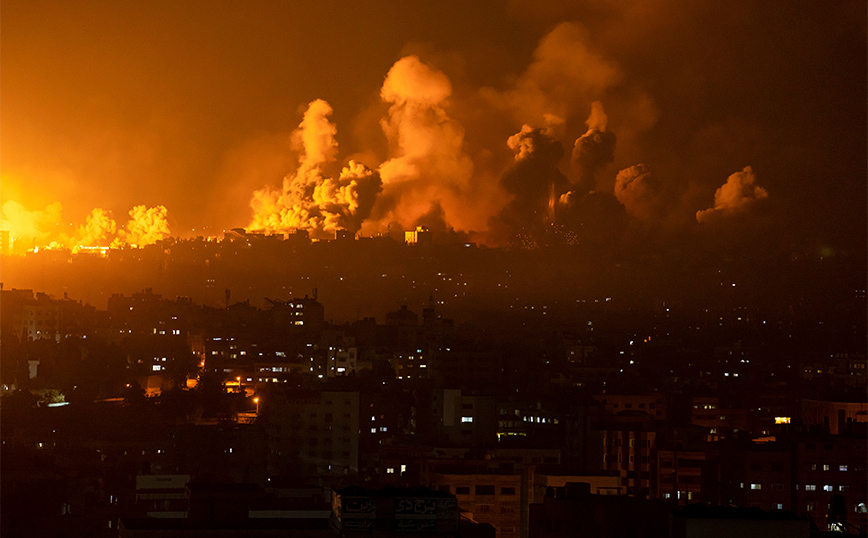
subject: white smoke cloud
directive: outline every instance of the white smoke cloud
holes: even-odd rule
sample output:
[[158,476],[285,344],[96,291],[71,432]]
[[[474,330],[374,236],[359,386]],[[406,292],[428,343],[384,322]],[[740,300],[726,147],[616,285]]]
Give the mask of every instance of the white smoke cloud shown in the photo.
[[535,245],[545,233],[546,226],[552,224],[556,217],[557,201],[569,184],[558,165],[564,154],[563,146],[547,130],[524,125],[520,131],[508,138],[507,144],[515,153],[515,161],[502,177],[500,183],[507,192],[512,195],[512,199],[492,221],[492,231],[498,241],[515,241],[517,237],[529,238]]
[[572,153],[571,162],[575,177],[576,190],[586,194],[596,188],[596,173],[608,164],[614,161],[614,155],[616,140],[615,134],[606,130],[608,119],[601,102],[595,100],[592,104],[590,114],[586,122],[588,131],[576,140]]
[[62,206],[58,201],[49,205],[43,210],[30,210],[15,200],[9,200],[0,207],[0,230],[9,231],[13,251],[22,252],[35,245],[43,245],[57,238],[56,230],[61,221]]
[[650,217],[655,213],[658,193],[658,187],[652,171],[644,164],[639,164],[619,171],[616,177],[614,193],[619,202],[623,205],[629,214],[637,218],[646,219]]
[[532,63],[518,79],[512,89],[502,92],[485,89],[484,94],[493,102],[512,111],[518,120],[523,123],[551,126],[551,120],[562,122],[592,101],[601,98],[609,88],[619,83],[623,76],[619,67],[593,50],[587,32],[577,23],[565,22],[558,25],[542,39],[534,52]]
[[109,211],[101,208],[94,208],[86,218],[86,224],[78,228],[78,234],[79,238],[77,244],[83,246],[108,246],[111,242],[117,230],[116,222],[111,217]]
[[714,206],[708,209],[697,211],[696,218],[699,222],[706,222],[718,217],[744,212],[757,202],[768,197],[768,192],[763,188],[755,185],[756,177],[751,167],[747,166],[740,172],[735,173],[729,176],[726,183],[716,190],[714,198]]
[[473,163],[464,150],[464,128],[446,113],[447,101],[452,91],[451,83],[445,74],[423,63],[418,57],[411,55],[398,60],[388,72],[381,91],[381,98],[391,104],[388,114],[380,123],[392,149],[393,157],[380,165],[379,172],[383,181],[383,193],[373,213],[381,228],[398,221],[404,228],[412,228],[425,215],[441,215],[446,224],[457,229],[468,230],[484,226],[485,218],[480,218],[478,207],[474,208],[474,189],[471,183]]
[[124,229],[119,232],[116,242],[123,242],[141,247],[147,245],[153,244],[170,235],[167,219],[167,207],[159,206],[149,208],[144,205],[138,205],[129,211],[130,218]]
[[310,103],[297,130],[293,134],[294,141],[302,147],[297,173],[285,176],[281,190],[265,188],[255,192],[251,201],[254,216],[249,228],[256,230],[282,233],[297,229],[307,230],[313,238],[327,238],[339,230],[346,230],[354,233],[358,231],[362,222],[369,214],[381,185],[379,174],[358,163],[350,161],[337,178],[324,177],[323,167],[335,161],[338,148],[335,138],[337,127],[328,119],[334,110],[326,101],[319,99]]

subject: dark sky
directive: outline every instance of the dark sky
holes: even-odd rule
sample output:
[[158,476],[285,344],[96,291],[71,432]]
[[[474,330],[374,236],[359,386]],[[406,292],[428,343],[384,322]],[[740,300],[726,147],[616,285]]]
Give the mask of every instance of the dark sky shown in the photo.
[[[666,238],[718,233],[755,234],[795,249],[862,249],[866,240],[866,2],[640,0],[619,5],[607,1],[245,2],[212,1],[84,2],[5,0],[0,5],[0,153],[4,227],[41,240],[72,240],[92,209],[101,208],[122,228],[133,206],[165,207],[172,236],[211,233],[256,222],[276,231],[297,225],[324,234],[340,226],[376,234],[395,221],[405,227],[432,222],[494,244],[547,215],[570,227],[596,219],[592,205],[621,213],[627,229]],[[352,159],[366,165],[340,177],[340,169]],[[329,104],[308,107],[317,98]]]

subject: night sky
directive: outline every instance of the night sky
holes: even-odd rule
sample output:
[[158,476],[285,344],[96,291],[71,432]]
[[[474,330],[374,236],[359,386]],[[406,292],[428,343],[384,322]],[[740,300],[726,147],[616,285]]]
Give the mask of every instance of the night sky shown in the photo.
[[[642,0],[619,5],[604,1],[350,2],[222,2],[218,1],[72,2],[5,0],[0,5],[0,146],[4,227],[29,247],[47,242],[107,244],[114,236],[145,243],[159,236],[214,235],[236,226],[283,232],[299,226],[322,238],[341,228],[369,235],[422,224],[494,246],[537,233],[549,224],[656,244],[736,237],[812,254],[848,251],[864,257],[866,238],[866,2]],[[137,205],[143,220],[166,220],[155,236],[126,223]]]

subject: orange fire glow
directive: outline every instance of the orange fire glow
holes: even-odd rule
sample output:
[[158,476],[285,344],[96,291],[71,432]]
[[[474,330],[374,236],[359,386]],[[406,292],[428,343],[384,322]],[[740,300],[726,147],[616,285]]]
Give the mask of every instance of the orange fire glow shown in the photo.
[[149,208],[143,205],[136,206],[129,212],[130,220],[120,228],[109,211],[101,208],[93,209],[83,224],[76,226],[62,221],[62,205],[56,201],[41,209],[30,209],[15,200],[9,200],[0,205],[0,231],[4,232],[0,252],[11,254],[23,254],[41,249],[63,249],[104,254],[109,248],[140,247],[156,243],[168,236],[167,209],[163,206]]

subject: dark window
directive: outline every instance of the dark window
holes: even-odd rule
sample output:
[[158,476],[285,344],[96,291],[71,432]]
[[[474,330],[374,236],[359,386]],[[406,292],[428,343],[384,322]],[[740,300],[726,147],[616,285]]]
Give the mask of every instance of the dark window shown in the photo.
[[474,491],[476,495],[495,495],[495,485],[476,485]]
[[470,489],[469,486],[457,486],[455,489],[455,493],[456,495],[460,495],[464,494],[465,495],[470,493]]
[[501,495],[515,495],[515,488],[513,487],[502,487],[501,490]]

